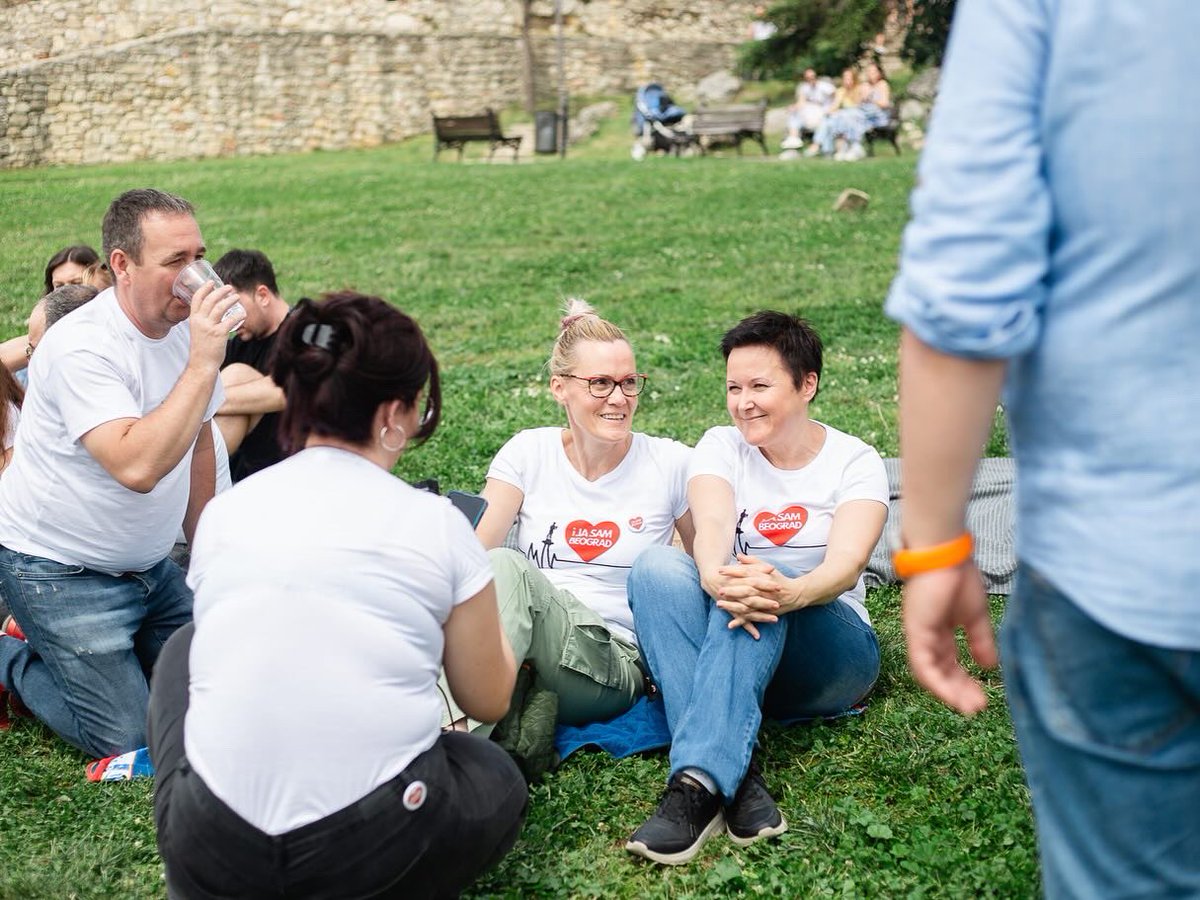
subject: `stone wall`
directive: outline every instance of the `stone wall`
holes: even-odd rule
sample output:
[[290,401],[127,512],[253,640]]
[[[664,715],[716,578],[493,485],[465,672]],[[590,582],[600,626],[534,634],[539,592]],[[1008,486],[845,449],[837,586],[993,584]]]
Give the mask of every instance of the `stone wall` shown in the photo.
[[[286,152],[374,145],[429,131],[429,112],[463,112],[520,102],[524,94],[520,0],[345,0],[336,4],[314,0],[213,0],[200,8],[161,0],[8,0],[0,43],[0,167]],[[564,0],[568,89],[577,94],[624,92],[653,77],[677,88],[731,64],[752,4],[661,0]],[[536,0],[529,6],[536,81],[547,85],[556,57],[552,34],[553,3]]]

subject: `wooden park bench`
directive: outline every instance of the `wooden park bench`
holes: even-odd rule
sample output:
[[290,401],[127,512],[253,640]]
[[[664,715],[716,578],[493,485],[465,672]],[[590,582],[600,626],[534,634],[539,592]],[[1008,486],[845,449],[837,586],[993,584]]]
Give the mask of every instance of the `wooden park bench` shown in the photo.
[[483,114],[467,116],[432,116],[435,142],[435,162],[442,149],[458,149],[458,160],[462,159],[464,147],[469,142],[488,142],[490,146],[488,157],[490,161],[498,145],[511,148],[514,152],[513,161],[517,160],[522,136],[507,136],[502,133],[497,115],[492,109],[488,108]]
[[707,147],[719,143],[732,143],[741,155],[741,144],[744,139],[758,141],[764,155],[768,154],[763,133],[767,105],[763,103],[711,108],[701,107],[695,112],[690,132],[698,141],[703,153]]

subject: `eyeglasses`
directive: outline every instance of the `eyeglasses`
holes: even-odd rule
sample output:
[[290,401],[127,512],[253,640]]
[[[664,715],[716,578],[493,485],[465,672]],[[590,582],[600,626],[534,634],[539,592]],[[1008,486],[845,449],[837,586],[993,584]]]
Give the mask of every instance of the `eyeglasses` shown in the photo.
[[565,377],[587,382],[590,395],[598,399],[606,399],[611,396],[615,389],[619,386],[622,393],[627,397],[636,397],[642,392],[648,376],[638,373],[628,375],[619,380],[606,376],[583,377],[564,373]]

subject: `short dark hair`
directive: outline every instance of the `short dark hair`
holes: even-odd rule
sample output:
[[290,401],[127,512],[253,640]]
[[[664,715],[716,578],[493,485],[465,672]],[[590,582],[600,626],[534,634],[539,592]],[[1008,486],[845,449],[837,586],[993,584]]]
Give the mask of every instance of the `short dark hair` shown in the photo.
[[120,248],[136,263],[140,263],[144,240],[143,221],[146,216],[152,213],[195,216],[194,207],[187,200],[172,194],[154,189],[145,188],[127,191],[112,201],[102,221],[102,246],[105,259],[110,260],[114,249]]
[[271,293],[278,295],[275,272],[272,264],[265,254],[258,250],[232,249],[220,257],[213,265],[215,271],[225,284],[232,285],[236,290],[253,292],[259,284],[266,286]]
[[95,298],[99,292],[96,288],[87,285],[77,284],[67,284],[53,290],[43,298],[46,324],[47,329],[66,315]]
[[271,366],[271,377],[283,390],[287,401],[280,420],[280,442],[288,453],[301,450],[310,435],[332,437],[358,445],[369,445],[375,438],[370,429],[379,404],[397,399],[412,407],[423,387],[428,387],[421,427],[409,440],[424,441],[434,432],[440,418],[440,382],[437,362],[416,321],[380,298],[349,291],[325,294],[317,303],[307,298],[301,299],[279,330]]
[[777,311],[763,310],[743,319],[723,335],[720,346],[723,357],[727,360],[733,349],[748,346],[767,346],[779,354],[791,376],[794,386],[799,390],[807,373],[814,373],[818,380],[818,391],[822,365],[822,341],[813,326],[806,319]]
[[44,278],[45,293],[49,293],[54,289],[53,280],[53,271],[66,262],[72,262],[81,266],[86,267],[99,261],[99,256],[93,248],[87,245],[73,245],[61,249],[52,256],[45,267]]

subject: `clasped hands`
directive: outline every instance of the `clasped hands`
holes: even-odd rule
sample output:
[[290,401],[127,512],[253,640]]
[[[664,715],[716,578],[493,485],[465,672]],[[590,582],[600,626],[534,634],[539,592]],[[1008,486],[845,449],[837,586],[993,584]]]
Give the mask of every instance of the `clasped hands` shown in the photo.
[[760,635],[755,623],[776,623],[780,616],[807,605],[801,590],[801,579],[787,577],[772,565],[754,556],[737,554],[737,563],[720,566],[703,579],[704,590],[715,600],[717,606],[730,614],[729,629],[744,628],[756,641]]

